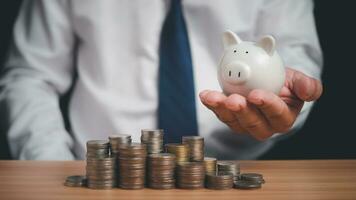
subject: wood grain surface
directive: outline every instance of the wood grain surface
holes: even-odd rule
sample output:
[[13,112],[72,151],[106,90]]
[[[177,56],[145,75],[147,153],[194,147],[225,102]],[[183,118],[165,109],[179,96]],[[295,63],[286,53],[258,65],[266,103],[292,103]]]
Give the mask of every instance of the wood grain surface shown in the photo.
[[331,199],[356,199],[356,160],[299,160],[295,161],[241,161],[241,172],[258,172],[263,174],[266,182],[261,189],[253,190],[241,190],[233,189],[220,191],[204,189],[194,190],[184,190],[180,189],[166,190],[156,190],[152,189],[134,190],[113,189],[111,190],[95,190],[84,188],[72,188],[63,186],[64,181],[67,176],[85,174],[85,161],[0,161],[0,200],[6,200],[17,199],[21,200],[28,199],[58,199],[62,200],[73,199],[79,200],[102,199],[123,199],[127,200],[136,199],[150,199],[154,200],[165,199],[173,200],[178,199],[200,199],[209,200],[248,199]]

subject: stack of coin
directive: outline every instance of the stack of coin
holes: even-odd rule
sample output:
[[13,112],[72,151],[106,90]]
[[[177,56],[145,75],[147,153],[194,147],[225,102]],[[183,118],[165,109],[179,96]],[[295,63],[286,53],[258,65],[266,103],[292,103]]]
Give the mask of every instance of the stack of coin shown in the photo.
[[181,163],[178,163],[176,171],[177,185],[179,188],[190,189],[195,189],[202,188],[204,187],[205,173],[204,163],[202,162],[185,162]]
[[131,136],[126,134],[118,134],[116,135],[110,135],[109,138],[111,149],[111,153],[115,155],[119,154],[118,153],[119,148],[121,144],[125,144],[133,142],[132,141]]
[[161,153],[157,154],[150,154],[148,157],[148,168],[147,173],[148,181],[148,185],[150,188],[161,189],[171,189],[175,187],[174,171],[175,169],[175,156],[174,154],[166,153]]
[[110,146],[108,141],[104,140],[92,140],[87,142],[87,163],[86,167],[87,187],[94,189],[109,189],[115,187],[116,183],[115,164],[115,157],[111,157],[109,153],[109,148]]
[[222,173],[231,174],[234,176],[234,181],[237,181],[239,178],[240,172],[240,168],[239,164],[235,163],[236,162],[223,161],[219,161],[217,164],[217,171]]
[[216,158],[208,157],[204,157],[205,171],[208,174],[215,174],[216,172],[216,168],[217,160]]
[[183,136],[182,138],[182,142],[183,144],[187,144],[189,145],[190,153],[190,161],[203,161],[204,159],[204,138],[200,136]]
[[261,174],[253,173],[244,173],[239,176],[239,180],[238,180],[234,182],[234,187],[238,189],[254,189],[261,188],[262,184],[266,183]]
[[75,176],[70,176],[66,178],[64,185],[70,187],[82,187],[87,185],[87,181],[85,176],[77,175],[73,175]]
[[86,157],[93,158],[105,158],[109,156],[110,150],[110,146],[108,141],[106,140],[91,140],[87,142],[87,152]]
[[148,154],[161,153],[163,150],[163,130],[161,129],[143,129],[141,132],[141,143],[146,144],[147,146],[147,152]]
[[126,189],[140,189],[144,188],[145,184],[146,157],[147,155],[146,144],[132,143],[130,144],[126,144],[120,145],[118,160],[119,160],[119,187]]
[[169,153],[174,154],[176,157],[176,163],[187,162],[189,161],[189,145],[187,144],[169,143],[165,145],[166,152]]
[[212,189],[222,190],[225,189],[230,189],[233,187],[234,181],[234,177],[232,174],[218,173],[216,174],[206,174],[206,184],[207,188]]
[[118,134],[114,135],[110,135],[109,138],[110,145],[111,149],[111,153],[112,157],[115,157],[115,164],[116,172],[115,170],[116,176],[116,180],[117,184],[119,182],[118,177],[119,177],[119,173],[118,169],[119,169],[118,157],[119,149],[120,145],[125,144],[130,144],[132,141],[131,136],[126,134]]

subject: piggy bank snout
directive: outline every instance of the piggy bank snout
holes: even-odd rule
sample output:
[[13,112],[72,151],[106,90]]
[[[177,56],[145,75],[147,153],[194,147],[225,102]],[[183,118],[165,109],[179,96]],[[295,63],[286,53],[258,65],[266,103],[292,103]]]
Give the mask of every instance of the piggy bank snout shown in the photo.
[[250,68],[247,64],[240,62],[235,62],[237,61],[230,63],[229,63],[223,66],[222,69],[222,76],[223,80],[231,84],[237,85],[245,83],[249,78],[250,76]]

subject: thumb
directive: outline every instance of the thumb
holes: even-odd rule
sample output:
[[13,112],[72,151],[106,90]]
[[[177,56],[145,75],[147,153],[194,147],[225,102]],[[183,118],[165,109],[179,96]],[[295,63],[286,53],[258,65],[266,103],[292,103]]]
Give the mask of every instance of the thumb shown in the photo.
[[292,88],[293,92],[297,95],[297,97],[304,101],[313,101],[318,99],[321,95],[323,90],[322,85],[320,81],[314,78],[308,76],[301,72],[295,71],[295,72],[292,79]]

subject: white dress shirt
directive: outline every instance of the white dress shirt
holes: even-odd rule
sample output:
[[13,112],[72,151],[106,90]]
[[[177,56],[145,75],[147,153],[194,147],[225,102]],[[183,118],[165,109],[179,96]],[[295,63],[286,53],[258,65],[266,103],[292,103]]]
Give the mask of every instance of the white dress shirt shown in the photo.
[[[108,135],[118,133],[131,134],[134,141],[139,142],[140,130],[144,128],[156,128],[158,101],[158,79],[159,57],[158,51],[161,28],[171,1],[161,0],[144,1],[140,0],[59,0],[55,1],[35,0],[26,0],[23,4],[14,28],[13,43],[0,84],[1,91],[0,95],[1,119],[6,119],[5,128],[13,157],[19,159],[85,159],[86,141],[93,139],[107,139]],[[244,40],[255,41],[264,34],[273,34],[277,40],[277,48],[286,65],[317,78],[321,75],[322,57],[313,17],[313,4],[311,0],[256,0],[252,1],[238,0],[182,0],[183,10],[188,32],[193,64],[199,134],[205,138],[206,154],[221,159],[254,159],[273,146],[279,137],[274,137],[264,142],[259,142],[249,136],[235,134],[199,101],[198,93],[205,89],[220,90],[217,79],[217,66],[223,50],[221,39],[222,32],[227,29],[233,30]],[[59,105],[59,97],[68,91],[71,84],[75,84],[69,106],[70,131],[66,131]],[[292,130],[295,130],[303,124],[312,105],[306,103]],[[74,83],[73,76],[76,71],[78,76]]]

